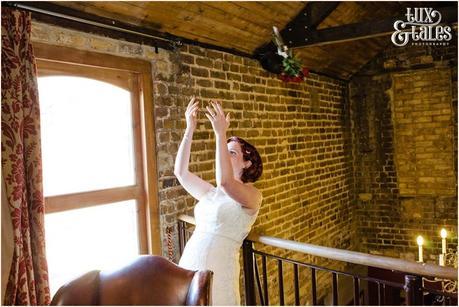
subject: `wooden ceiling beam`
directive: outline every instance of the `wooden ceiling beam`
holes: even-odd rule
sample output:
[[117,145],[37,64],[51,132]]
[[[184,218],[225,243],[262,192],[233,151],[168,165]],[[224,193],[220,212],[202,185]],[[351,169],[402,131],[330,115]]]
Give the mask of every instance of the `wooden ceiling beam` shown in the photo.
[[[400,15],[398,16],[376,21],[371,21],[352,24],[335,27],[325,28],[326,29],[304,31],[303,33],[297,33],[286,42],[289,47],[296,48],[331,44],[383,36],[390,34],[394,32],[394,22],[398,20],[406,20],[406,15]],[[441,13],[442,19],[441,24],[457,24],[457,6],[451,6],[447,7],[436,7],[435,9]]]
[[305,36],[309,31],[315,31],[318,25],[327,17],[334,11],[340,2],[328,1],[326,2],[308,2],[304,10],[299,13],[280,33],[284,40],[284,43],[290,46],[294,42],[297,37]]
[[[299,12],[280,32],[285,44],[289,46],[293,41],[292,39],[305,34],[307,29],[314,29],[328,16],[336,9],[340,2],[334,1],[328,1],[324,2],[308,2],[302,11]],[[272,41],[256,49],[255,54],[263,53],[277,49]]]
[[315,29],[335,10],[340,3],[341,2],[328,1],[326,2],[309,2],[306,8],[306,23],[311,29]]

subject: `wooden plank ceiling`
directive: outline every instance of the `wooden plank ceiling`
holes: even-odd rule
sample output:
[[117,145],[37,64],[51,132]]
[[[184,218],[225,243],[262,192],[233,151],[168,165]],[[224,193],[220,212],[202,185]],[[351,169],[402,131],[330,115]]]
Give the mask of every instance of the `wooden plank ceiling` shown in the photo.
[[[79,1],[75,2],[55,1],[56,5],[64,6],[87,13],[120,21],[141,27],[167,33],[201,42],[238,50],[252,55],[255,49],[265,44],[271,40],[271,33],[273,24],[281,29],[304,9],[307,3],[303,1],[243,2],[200,2],[192,1],[188,2],[146,1]],[[348,79],[389,44],[391,39],[387,36],[340,43],[336,43],[319,46],[308,46],[295,49],[295,55],[300,58],[304,65],[313,71],[337,77],[343,79]],[[321,29],[365,21],[376,20],[399,15],[404,13],[404,7],[398,2],[352,2],[342,1],[330,15],[321,22],[317,28]]]

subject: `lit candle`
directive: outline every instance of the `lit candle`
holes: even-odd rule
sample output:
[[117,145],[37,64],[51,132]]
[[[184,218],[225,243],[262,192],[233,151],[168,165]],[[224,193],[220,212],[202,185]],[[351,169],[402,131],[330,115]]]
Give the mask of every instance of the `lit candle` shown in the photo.
[[442,228],[440,233],[442,240],[442,254],[446,254],[446,241],[447,233],[446,229]]
[[423,252],[422,245],[424,244],[424,240],[422,236],[418,236],[417,239],[418,248],[419,252],[419,258],[418,262],[423,262]]

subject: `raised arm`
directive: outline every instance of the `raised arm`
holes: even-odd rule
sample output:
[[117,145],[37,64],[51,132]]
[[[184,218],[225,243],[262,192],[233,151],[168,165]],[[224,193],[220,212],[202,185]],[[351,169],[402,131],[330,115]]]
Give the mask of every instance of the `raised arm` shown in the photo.
[[[225,116],[222,107],[217,103],[212,103],[213,109],[207,107],[208,115],[206,112],[206,115],[211,122],[216,136],[216,179],[217,185],[221,187],[230,197],[239,203],[244,207],[255,210],[258,209],[261,203],[261,194],[255,187],[250,184],[244,184],[239,178],[235,178],[230,158],[230,153],[227,146],[226,133],[230,123],[229,113]],[[251,161],[247,161],[247,167],[250,166]]]
[[185,113],[187,125],[184,136],[178,150],[175,162],[174,173],[178,180],[187,192],[191,194],[196,199],[200,200],[202,196],[206,194],[213,186],[199,177],[189,171],[189,163],[193,134],[197,124],[197,114],[199,101],[194,97],[190,100]]

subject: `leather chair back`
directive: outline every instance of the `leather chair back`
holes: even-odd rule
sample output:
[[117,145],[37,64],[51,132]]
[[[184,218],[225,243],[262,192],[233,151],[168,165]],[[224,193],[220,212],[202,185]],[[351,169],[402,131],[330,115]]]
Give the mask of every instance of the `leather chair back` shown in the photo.
[[211,305],[211,297],[212,271],[192,271],[181,268],[164,258],[159,256],[146,255],[140,257],[125,267],[112,271],[91,271],[61,287],[54,296],[51,305],[202,305]]

